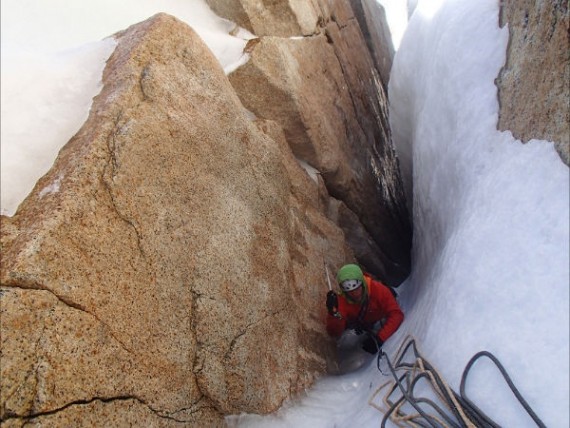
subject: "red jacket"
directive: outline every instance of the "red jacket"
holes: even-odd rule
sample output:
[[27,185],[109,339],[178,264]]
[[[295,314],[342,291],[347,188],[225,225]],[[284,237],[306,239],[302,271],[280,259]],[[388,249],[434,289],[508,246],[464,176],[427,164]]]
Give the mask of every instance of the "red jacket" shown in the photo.
[[[384,320],[384,322],[377,335],[377,336],[383,343],[397,330],[403,321],[404,315],[391,291],[383,284],[365,275],[366,284],[368,289],[368,306],[361,323],[366,328],[371,328],[373,324],[380,320]],[[327,332],[332,336],[340,336],[347,327],[351,327],[357,322],[361,304],[349,301],[343,293],[338,298],[338,311],[341,315],[340,319],[329,314],[327,316]]]

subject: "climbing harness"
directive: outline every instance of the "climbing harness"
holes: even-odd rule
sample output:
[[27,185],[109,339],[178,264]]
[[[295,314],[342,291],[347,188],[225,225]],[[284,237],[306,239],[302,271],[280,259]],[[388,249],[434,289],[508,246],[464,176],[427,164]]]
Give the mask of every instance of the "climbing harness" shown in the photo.
[[[479,409],[467,396],[465,392],[465,385],[470,370],[475,362],[482,357],[487,357],[496,365],[516,398],[534,421],[538,427],[545,428],[544,424],[524,399],[497,358],[489,352],[482,351],[474,355],[467,365],[462,375],[459,394],[452,390],[437,371],[418,351],[415,339],[409,336],[401,344],[394,364],[381,349],[378,355],[377,364],[378,369],[382,374],[389,375],[381,369],[381,362],[385,361],[394,380],[386,382],[377,389],[369,400],[369,405],[384,413],[381,427],[385,427],[389,419],[399,427],[430,427],[437,428],[444,427],[461,428],[465,427],[500,428],[499,424],[495,422]],[[427,382],[439,401],[417,396],[414,390],[418,385]],[[390,387],[382,400],[384,407],[374,402],[379,395],[386,387]],[[417,413],[405,413],[411,406]]]

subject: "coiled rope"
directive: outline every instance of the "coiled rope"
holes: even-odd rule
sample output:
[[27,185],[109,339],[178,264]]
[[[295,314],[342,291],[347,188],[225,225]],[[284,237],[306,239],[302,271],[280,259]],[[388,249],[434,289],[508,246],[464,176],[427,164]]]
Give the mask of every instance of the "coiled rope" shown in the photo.
[[[497,367],[516,398],[538,427],[546,428],[544,424],[528,404],[515,386],[504,367],[494,355],[486,351],[481,351],[474,355],[468,363],[462,375],[459,394],[452,390],[435,368],[421,355],[417,348],[415,339],[408,336],[401,345],[394,364],[381,349],[378,355],[377,366],[380,372],[385,375],[381,367],[381,361],[385,359],[394,380],[386,382],[377,389],[369,400],[369,405],[384,413],[381,428],[385,427],[389,419],[398,427],[429,427],[438,428],[442,427],[461,428],[479,427],[484,428],[500,428],[499,424],[494,421],[473,403],[467,396],[465,392],[465,387],[468,375],[475,362],[482,357],[488,357]],[[431,399],[416,396],[415,389],[419,383],[428,385],[437,398],[437,402]],[[387,392],[382,401],[384,407],[375,403],[376,397],[387,388]],[[405,409],[410,409],[407,414]]]

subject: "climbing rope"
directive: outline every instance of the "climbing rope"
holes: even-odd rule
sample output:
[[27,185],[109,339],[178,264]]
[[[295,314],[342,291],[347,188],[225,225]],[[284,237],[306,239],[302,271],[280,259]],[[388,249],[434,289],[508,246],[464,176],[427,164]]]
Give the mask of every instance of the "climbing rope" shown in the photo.
[[[485,351],[480,352],[471,358],[462,375],[459,394],[452,390],[435,368],[421,355],[417,348],[415,339],[407,337],[398,350],[394,364],[381,349],[378,355],[377,366],[381,374],[388,375],[381,369],[381,362],[385,361],[394,380],[385,383],[376,390],[369,401],[369,405],[384,413],[381,425],[384,428],[389,419],[398,427],[405,427],[438,428],[442,427],[461,428],[500,428],[500,425],[479,409],[467,396],[465,392],[465,387],[468,375],[473,365],[479,358],[488,357],[497,367],[516,398],[538,427],[545,428],[544,424],[524,399],[510,378],[506,370],[497,358],[489,352]],[[417,395],[416,390],[421,388],[417,385],[428,386],[435,396],[435,400]],[[382,400],[383,406],[376,404],[377,397],[383,390],[387,390]]]

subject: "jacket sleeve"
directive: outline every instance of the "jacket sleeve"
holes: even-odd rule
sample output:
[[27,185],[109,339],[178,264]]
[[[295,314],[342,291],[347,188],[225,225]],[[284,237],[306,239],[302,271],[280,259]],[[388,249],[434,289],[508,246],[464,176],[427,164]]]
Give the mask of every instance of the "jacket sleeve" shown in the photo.
[[384,342],[395,333],[404,320],[404,315],[397,301],[389,289],[381,283],[379,296],[380,298],[380,304],[386,316],[385,322],[381,329],[379,330],[377,335],[380,340]]
[[346,328],[346,319],[344,307],[345,302],[343,296],[338,296],[339,303],[338,310],[341,315],[340,319],[331,315],[327,312],[326,328],[329,335],[336,337],[340,336]]

